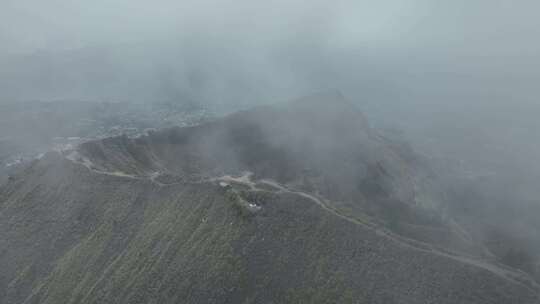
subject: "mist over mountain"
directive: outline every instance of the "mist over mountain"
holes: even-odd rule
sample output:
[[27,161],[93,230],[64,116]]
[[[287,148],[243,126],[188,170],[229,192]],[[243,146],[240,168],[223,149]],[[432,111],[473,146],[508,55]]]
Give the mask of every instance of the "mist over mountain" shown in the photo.
[[248,1],[98,0],[90,2],[59,0],[3,0],[0,11],[0,277],[0,304],[30,303],[538,303],[540,275],[540,133],[538,90],[540,79],[539,4],[535,1],[400,1],[306,0]]
[[499,263],[484,245],[444,212],[444,202],[434,176],[430,176],[429,167],[403,144],[387,138],[371,127],[362,113],[338,93],[330,92],[306,97],[283,105],[260,107],[191,127],[165,129],[137,138],[122,136],[87,142],[74,149],[51,152],[21,168],[1,189],[1,218],[0,235],[4,250],[0,258],[4,271],[1,277],[2,302],[9,303],[111,303],[119,302],[198,303],[203,299],[212,303],[265,302],[457,303],[537,303],[539,286],[528,274]]
[[503,1],[456,1],[444,4],[435,4],[430,1],[414,1],[407,3],[391,0],[378,3],[342,0],[335,2],[294,0],[271,3],[219,0],[207,3],[163,1],[155,5],[134,1],[115,0],[110,3],[95,2],[91,5],[60,0],[45,4],[32,1],[13,1],[9,0],[2,11],[0,41],[2,101],[17,100],[79,99],[98,100],[151,100],[167,98],[183,99],[178,94],[200,95],[198,102],[225,102],[230,105],[240,102],[272,102],[328,88],[338,88],[353,99],[396,107],[414,105],[437,108],[446,104],[488,104],[508,101],[520,104],[536,103],[533,93],[538,80],[537,51],[540,46],[534,37],[540,32],[534,13],[539,5],[530,0],[511,5]]
[[[234,3],[228,0],[218,0],[205,3],[162,1],[156,5],[120,0],[109,3],[96,2],[91,5],[58,0],[48,4],[11,0],[5,2],[0,20],[0,103],[55,100],[116,101],[145,103],[164,102],[207,106],[214,105],[235,109],[286,100],[326,89],[339,89],[370,116],[373,124],[395,126],[407,132],[430,130],[447,141],[477,133],[481,142],[488,136],[495,146],[513,146],[511,160],[535,158],[521,167],[538,162],[538,145],[528,137],[540,129],[535,115],[539,110],[536,84],[540,79],[538,72],[539,26],[535,13],[539,7],[535,1],[524,1],[511,5],[504,1],[455,1],[443,4],[420,0],[407,3],[391,0],[375,4],[368,1],[293,1]],[[464,149],[472,145],[464,140],[454,143],[452,149]]]

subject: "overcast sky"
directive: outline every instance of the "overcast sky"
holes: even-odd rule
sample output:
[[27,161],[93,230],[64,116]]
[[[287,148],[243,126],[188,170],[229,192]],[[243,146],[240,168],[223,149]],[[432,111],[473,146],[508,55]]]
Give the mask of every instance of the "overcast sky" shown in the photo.
[[3,0],[1,15],[2,39],[7,50],[16,51],[31,51],[37,49],[54,49],[73,48],[122,42],[161,39],[176,39],[184,35],[199,34],[234,37],[251,40],[258,37],[257,42],[277,43],[284,38],[299,32],[321,35],[331,35],[333,40],[346,40],[357,43],[387,39],[391,40],[411,30],[427,16],[432,9],[428,1],[379,1],[371,3],[359,1],[326,1],[314,0],[240,1],[224,0],[202,1],[179,1],[163,0],[159,1],[121,0],[74,1],[62,0],[40,1],[18,0]]
[[52,99],[123,100],[182,99],[186,95],[206,101],[228,102],[232,100],[286,98],[320,89],[337,88],[354,97],[368,100],[411,99],[421,103],[444,103],[451,99],[474,100],[537,102],[536,85],[540,79],[540,22],[538,16],[540,2],[529,0],[456,0],[452,1],[406,0],[365,1],[361,0],[290,0],[256,1],[238,0],[186,1],[98,0],[91,1],[55,0],[2,0],[0,18],[0,100]]
[[425,47],[432,48],[463,47],[446,51],[509,53],[524,50],[519,47],[532,47],[528,54],[533,54],[538,48],[539,23],[537,13],[540,6],[537,1],[529,0],[510,1],[492,0],[452,1],[438,2],[423,0],[384,0],[380,1],[350,0],[325,1],[317,0],[284,0],[266,1],[226,0],[200,1],[187,0],[183,1],[163,0],[153,1],[131,0],[100,0],[90,1],[51,0],[47,1],[29,0],[3,0],[0,15],[0,32],[3,51],[32,51],[38,49],[57,50],[132,41],[136,42],[159,39],[176,39],[184,35],[199,34],[234,37],[260,42],[277,43],[298,33],[316,35],[339,47],[350,47],[368,45],[380,47]]

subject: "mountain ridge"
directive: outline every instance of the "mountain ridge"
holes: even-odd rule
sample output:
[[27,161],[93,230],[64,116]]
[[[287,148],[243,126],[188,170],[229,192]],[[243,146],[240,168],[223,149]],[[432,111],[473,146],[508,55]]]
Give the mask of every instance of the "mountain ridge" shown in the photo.
[[[271,303],[329,303],[538,303],[538,291],[526,275],[484,260],[470,260],[465,252],[477,253],[480,249],[469,246],[466,241],[445,244],[446,249],[393,233],[404,223],[447,229],[447,224],[430,217],[419,204],[422,179],[414,162],[368,127],[367,121],[344,106],[334,110],[325,108],[337,97],[330,94],[310,105],[310,97],[290,105],[260,108],[240,112],[200,126],[162,130],[138,138],[118,137],[85,143],[74,150],[48,153],[11,177],[0,189],[0,243],[5,245],[0,253],[0,264],[5,270],[0,276],[0,303]],[[384,213],[393,210],[398,214],[390,216]]]

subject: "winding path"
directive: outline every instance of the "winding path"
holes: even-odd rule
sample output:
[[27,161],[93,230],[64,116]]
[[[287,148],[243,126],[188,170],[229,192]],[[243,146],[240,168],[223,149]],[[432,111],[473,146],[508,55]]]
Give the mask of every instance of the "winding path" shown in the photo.
[[[256,184],[265,184],[277,189],[277,193],[289,193],[303,197],[312,201],[326,211],[344,220],[364,227],[373,231],[379,236],[388,238],[397,243],[408,248],[419,251],[434,254],[477,267],[481,268],[510,281],[526,288],[540,295],[540,286],[526,275],[506,266],[468,257],[455,253],[438,249],[429,244],[421,242],[398,235],[386,229],[384,229],[372,223],[362,221],[356,218],[345,215],[328,205],[325,200],[314,195],[304,192],[290,189],[272,180],[264,179],[254,182],[252,179],[253,173],[249,172],[245,172],[240,176],[236,177],[228,175],[209,179],[204,182],[216,182],[228,184],[233,183],[241,184],[246,186],[253,191],[266,191],[268,190],[258,188]],[[74,150],[65,158],[75,163],[84,166],[93,173],[137,180],[145,180],[155,184],[161,187],[179,184],[183,182],[167,184],[162,183],[156,180],[160,175],[159,171],[147,176],[140,176],[132,175],[121,172],[109,172],[95,169],[95,167],[91,161],[83,157]],[[530,286],[524,284],[525,280]]]

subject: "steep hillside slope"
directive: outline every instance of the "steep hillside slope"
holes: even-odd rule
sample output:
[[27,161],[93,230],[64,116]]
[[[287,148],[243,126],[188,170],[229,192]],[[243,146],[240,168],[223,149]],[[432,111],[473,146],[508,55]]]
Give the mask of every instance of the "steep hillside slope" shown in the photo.
[[408,236],[472,255],[485,255],[484,250],[471,241],[469,237],[448,223],[444,223],[438,211],[441,196],[436,188],[429,185],[432,177],[421,160],[408,147],[387,139],[371,128],[364,116],[338,93],[331,92],[308,97],[285,104],[272,107],[262,107],[234,114],[214,122],[190,128],[175,128],[156,132],[150,136],[134,139],[119,137],[85,143],[76,151],[66,156],[99,172],[112,172],[160,180],[165,184],[180,180],[197,181],[227,174],[239,175],[245,171],[253,172],[255,179],[271,179],[293,188],[317,194],[327,198],[332,206],[359,218],[368,219],[392,227]]
[[383,139],[371,130],[362,114],[339,95],[323,94],[275,107],[263,107],[231,115],[222,120],[190,128],[169,129],[136,139],[120,137],[86,143],[79,150],[81,163],[85,160],[96,170],[141,176],[162,175],[175,176],[195,180],[226,174],[239,174],[244,171],[253,172],[256,178],[266,178],[307,190],[317,192],[332,199],[346,201],[355,200],[357,204],[376,198],[391,198],[410,204],[414,202],[414,180],[411,176],[410,163]]
[[[85,144],[75,151],[49,153],[13,176],[0,191],[0,303],[476,303],[538,303],[538,288],[526,275],[478,258],[469,257],[479,249],[454,246],[452,242],[474,247],[472,240],[461,240],[446,221],[435,221],[418,202],[419,192],[424,195],[419,164],[370,129],[362,115],[338,96],[325,94],[279,107],[263,108],[235,114],[216,122],[190,128],[164,130],[136,139],[117,137]],[[446,229],[452,241],[441,244],[415,240],[397,233],[406,225],[428,230]]]

